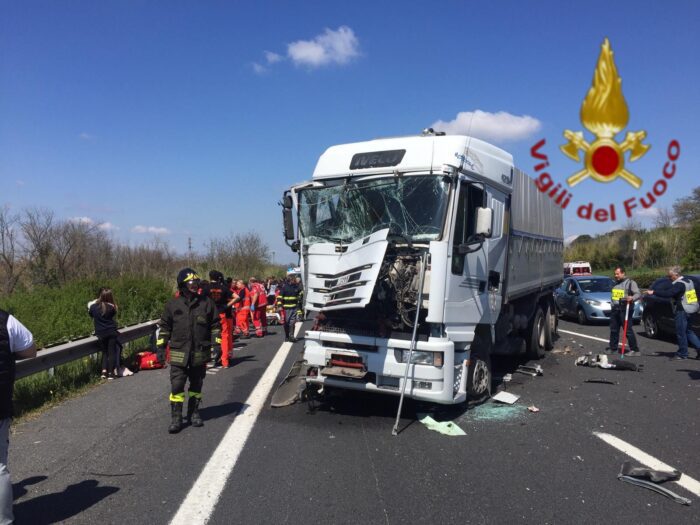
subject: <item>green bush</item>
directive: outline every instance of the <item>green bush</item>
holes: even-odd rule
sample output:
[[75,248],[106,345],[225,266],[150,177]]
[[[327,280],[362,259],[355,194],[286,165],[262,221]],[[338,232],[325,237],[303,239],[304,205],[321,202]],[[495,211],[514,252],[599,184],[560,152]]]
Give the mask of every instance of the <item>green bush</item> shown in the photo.
[[95,279],[80,280],[57,288],[41,286],[28,291],[18,291],[10,296],[0,299],[0,307],[11,313],[31,331],[39,348],[91,335],[93,331],[93,322],[87,311],[87,303],[94,299],[100,286],[108,286],[113,289],[115,300],[120,308],[116,319],[120,326],[128,325],[159,317],[165,303],[172,296],[173,288],[158,278],[121,277],[108,281],[99,281]]

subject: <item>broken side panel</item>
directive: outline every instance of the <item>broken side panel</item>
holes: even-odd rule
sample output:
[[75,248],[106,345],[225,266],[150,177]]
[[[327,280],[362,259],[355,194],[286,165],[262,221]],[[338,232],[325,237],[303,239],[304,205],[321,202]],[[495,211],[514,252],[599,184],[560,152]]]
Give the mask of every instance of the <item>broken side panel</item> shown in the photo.
[[318,311],[328,311],[351,308],[364,308],[370,301],[388,244],[387,237],[390,229],[386,228],[346,245],[327,243],[318,243],[310,245],[306,254],[308,282],[307,284],[306,309]]

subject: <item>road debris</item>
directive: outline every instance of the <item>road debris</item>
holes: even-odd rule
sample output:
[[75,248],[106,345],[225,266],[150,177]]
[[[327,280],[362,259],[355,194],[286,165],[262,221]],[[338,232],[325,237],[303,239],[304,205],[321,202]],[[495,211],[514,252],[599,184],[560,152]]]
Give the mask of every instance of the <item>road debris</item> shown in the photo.
[[643,364],[636,365],[627,361],[623,361],[622,359],[616,359],[611,362],[610,363],[606,354],[599,354],[594,357],[590,355],[581,356],[576,358],[574,362],[576,366],[597,367],[603,369],[611,369],[620,370],[637,371],[641,372],[643,368]]
[[619,383],[617,383],[613,381],[602,379],[587,379],[583,382],[587,383],[604,384],[615,385]]
[[527,375],[534,377],[543,375],[543,370],[540,365],[536,365],[532,366],[528,365],[519,365],[515,372]]
[[691,505],[691,500],[679,495],[674,492],[657,484],[667,481],[676,481],[681,478],[681,474],[678,470],[668,471],[659,471],[641,467],[632,467],[630,461],[625,461],[622,465],[617,479],[654,491],[683,505]]
[[493,400],[498,402],[507,404],[511,405],[515,403],[520,397],[520,396],[508,392],[502,391],[492,397]]
[[535,413],[539,412],[540,410],[539,408],[533,405],[532,406],[528,406],[527,409],[529,411]]
[[467,434],[453,421],[437,421],[427,414],[419,414],[417,416],[418,420],[430,430],[432,430],[448,436],[463,436]]

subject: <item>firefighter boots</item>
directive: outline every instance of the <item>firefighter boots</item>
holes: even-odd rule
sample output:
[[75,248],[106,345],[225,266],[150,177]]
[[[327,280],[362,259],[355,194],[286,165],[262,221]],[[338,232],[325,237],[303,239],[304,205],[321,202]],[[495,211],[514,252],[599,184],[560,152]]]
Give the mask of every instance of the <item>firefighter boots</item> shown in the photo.
[[187,414],[188,419],[190,423],[193,427],[199,427],[203,426],[203,422],[199,413],[199,406],[201,399],[194,397],[190,397],[188,401]]
[[172,434],[178,433],[182,428],[182,410],[183,402],[171,402],[171,422],[169,427],[168,432]]

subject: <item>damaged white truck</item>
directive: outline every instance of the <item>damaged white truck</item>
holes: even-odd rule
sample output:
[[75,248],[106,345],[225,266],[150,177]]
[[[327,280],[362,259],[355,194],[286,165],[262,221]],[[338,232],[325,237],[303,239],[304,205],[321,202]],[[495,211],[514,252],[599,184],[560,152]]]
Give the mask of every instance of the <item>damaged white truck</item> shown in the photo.
[[428,130],[419,136],[375,140],[331,147],[320,156],[311,181],[296,185],[285,192],[282,202],[286,241],[299,254],[304,284],[304,307],[314,324],[304,335],[303,369],[306,384],[398,395],[441,404],[456,404],[491,394],[491,354],[526,354],[537,359],[550,347],[557,326],[552,291],[562,280],[562,210],[537,189],[532,179],[514,167],[511,154],[480,140],[463,136],[448,136]]

